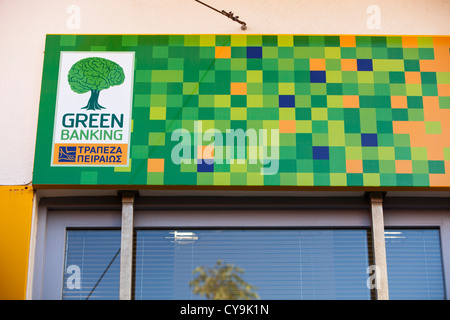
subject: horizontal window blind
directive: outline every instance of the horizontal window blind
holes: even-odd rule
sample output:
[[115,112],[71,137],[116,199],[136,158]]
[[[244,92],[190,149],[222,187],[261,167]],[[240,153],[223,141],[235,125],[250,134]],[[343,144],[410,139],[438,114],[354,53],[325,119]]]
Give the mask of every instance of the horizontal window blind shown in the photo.
[[121,238],[121,234],[119,230],[68,230],[66,237],[65,268],[63,287],[63,299],[72,300],[84,300],[93,299],[110,300],[119,298],[120,253]]
[[398,299],[405,300],[438,300],[445,299],[439,230],[435,229],[390,229],[385,231],[389,295],[390,299],[394,300]]
[[135,299],[181,299],[263,299],[267,300],[312,299],[371,299],[370,291],[367,286],[369,259],[366,230],[137,230],[136,236],[135,281]]
[[[135,232],[136,238],[134,298],[139,299],[283,299],[370,299],[370,291],[367,287],[370,246],[370,238],[365,230],[139,230]],[[389,293],[391,299],[445,299],[439,230],[429,229],[388,229],[385,233],[388,270]],[[120,230],[67,230],[63,290],[63,299],[119,299]]]

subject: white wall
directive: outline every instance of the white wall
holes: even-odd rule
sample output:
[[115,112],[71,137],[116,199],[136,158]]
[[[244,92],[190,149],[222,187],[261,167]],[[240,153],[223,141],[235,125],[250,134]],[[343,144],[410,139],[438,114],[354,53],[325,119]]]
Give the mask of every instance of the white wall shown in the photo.
[[[242,33],[238,24],[192,0],[0,0],[0,185],[20,185],[31,183],[44,50],[46,34],[65,34],[69,33],[92,34],[223,34]],[[207,3],[221,10],[232,11],[248,24],[246,33],[263,34],[377,34],[450,35],[449,15],[450,11],[450,0],[442,0],[270,0],[203,0]]]

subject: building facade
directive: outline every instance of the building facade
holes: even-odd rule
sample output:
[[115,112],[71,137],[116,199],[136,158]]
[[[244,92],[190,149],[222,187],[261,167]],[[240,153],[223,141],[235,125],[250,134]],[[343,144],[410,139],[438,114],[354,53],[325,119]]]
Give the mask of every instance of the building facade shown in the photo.
[[[3,31],[11,40],[11,49],[5,51],[5,73],[1,80],[7,108],[2,145],[11,152],[2,156],[2,257],[0,282],[2,299],[133,299],[140,300],[241,299],[281,300],[332,299],[448,299],[450,266],[450,200],[450,131],[450,39],[444,13],[449,5],[444,1],[431,4],[418,1],[412,13],[385,1],[376,4],[354,1],[343,7],[329,0],[304,6],[290,0],[276,5],[232,2],[225,5],[239,12],[241,19],[227,9],[219,14],[197,2],[187,3],[130,2],[108,1],[108,10],[99,2],[65,3],[50,9],[45,1],[35,1],[19,18],[18,2],[1,2],[2,12],[12,12],[6,23],[22,19],[38,24],[43,19],[35,12],[44,12],[49,18],[40,27],[19,29],[20,36]],[[31,72],[34,79],[24,79],[21,70]],[[19,88],[23,80],[31,90]],[[225,4],[209,3],[217,8]]]

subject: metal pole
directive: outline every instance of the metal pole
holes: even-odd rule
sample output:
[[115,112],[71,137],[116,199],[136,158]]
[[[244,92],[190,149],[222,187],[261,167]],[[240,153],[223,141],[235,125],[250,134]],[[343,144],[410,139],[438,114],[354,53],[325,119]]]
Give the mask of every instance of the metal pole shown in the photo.
[[134,192],[122,192],[122,215],[121,238],[120,273],[120,285],[119,300],[131,300],[132,296],[132,276],[133,242],[133,233],[134,199]]
[[384,229],[383,204],[383,195],[380,193],[371,193],[370,196],[371,206],[372,234],[374,258],[376,274],[375,278],[376,284],[375,283],[376,300],[389,300],[388,284],[387,265]]

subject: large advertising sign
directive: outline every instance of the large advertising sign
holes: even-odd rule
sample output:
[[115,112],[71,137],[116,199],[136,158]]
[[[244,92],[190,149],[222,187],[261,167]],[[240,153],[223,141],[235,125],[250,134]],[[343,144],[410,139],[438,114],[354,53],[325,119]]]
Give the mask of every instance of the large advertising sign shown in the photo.
[[108,166],[119,167],[128,165],[133,82],[134,74],[134,52],[129,53],[81,52],[62,52],[61,55],[53,139],[52,166]]
[[421,188],[448,189],[450,185],[450,36],[241,35],[47,35],[33,178],[35,187],[69,186],[154,188],[231,187],[286,189],[390,189]]

